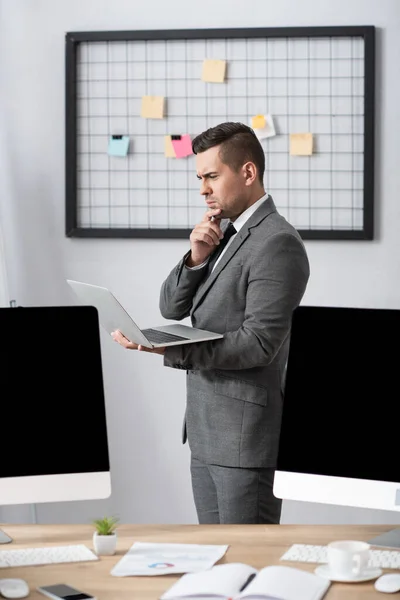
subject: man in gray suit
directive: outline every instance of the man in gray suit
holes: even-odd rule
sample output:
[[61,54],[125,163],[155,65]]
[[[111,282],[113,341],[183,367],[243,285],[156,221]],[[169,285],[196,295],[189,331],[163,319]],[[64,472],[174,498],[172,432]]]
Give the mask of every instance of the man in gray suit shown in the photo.
[[223,339],[153,350],[132,344],[118,332],[114,332],[113,338],[125,347],[163,354],[165,366],[186,370],[187,376],[187,404],[184,428],[184,442],[187,437],[191,453],[191,471],[193,492],[199,523],[280,523],[281,503],[272,492],[277,455],[283,398],[284,373],[287,359],[292,312],[301,302],[309,277],[309,263],[304,245],[296,229],[278,213],[271,197],[265,192],[263,184],[265,157],[262,147],[252,129],[243,124],[227,122],[209,129],[196,137],[192,143],[201,190],[208,208],[202,221],[195,226],[190,236],[190,249],[163,283],[160,296],[160,309],[164,318],[178,320],[191,316],[192,326],[225,334]]

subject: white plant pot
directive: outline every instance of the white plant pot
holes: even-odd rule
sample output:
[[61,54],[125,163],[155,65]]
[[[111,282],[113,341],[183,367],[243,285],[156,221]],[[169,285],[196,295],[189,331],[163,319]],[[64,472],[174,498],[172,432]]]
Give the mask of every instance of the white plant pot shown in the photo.
[[115,554],[116,550],[117,537],[116,532],[110,535],[100,535],[96,532],[94,532],[93,537],[93,544],[96,555],[111,555]]

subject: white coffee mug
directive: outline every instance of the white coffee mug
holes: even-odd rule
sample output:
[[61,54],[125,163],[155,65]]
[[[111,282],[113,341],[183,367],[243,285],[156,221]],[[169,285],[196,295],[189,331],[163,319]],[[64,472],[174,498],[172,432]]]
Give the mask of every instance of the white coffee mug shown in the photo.
[[354,578],[360,575],[368,566],[370,555],[370,546],[367,542],[348,540],[331,542],[327,546],[327,556],[330,573],[334,576],[343,578],[345,577]]

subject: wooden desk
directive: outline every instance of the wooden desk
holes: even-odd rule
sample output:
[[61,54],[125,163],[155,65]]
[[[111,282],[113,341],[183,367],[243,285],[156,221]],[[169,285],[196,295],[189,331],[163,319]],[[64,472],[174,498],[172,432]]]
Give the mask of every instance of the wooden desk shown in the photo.
[[[392,527],[381,525],[356,525],[324,526],[282,525],[269,526],[258,525],[119,525],[117,553],[110,557],[100,557],[99,561],[82,563],[24,567],[16,567],[9,569],[0,569],[0,578],[24,578],[31,589],[30,600],[42,600],[46,597],[36,591],[37,586],[65,583],[92,594],[99,600],[155,600],[177,580],[180,576],[126,577],[122,578],[110,576],[110,570],[129,549],[135,541],[152,542],[219,544],[229,544],[228,550],[221,562],[243,562],[259,569],[267,565],[280,563],[280,558],[293,543],[306,543],[324,545],[331,541],[343,539],[368,540]],[[13,538],[12,544],[0,545],[0,550],[53,545],[84,544],[93,550],[92,540],[93,528],[89,525],[10,525],[2,524],[1,528]],[[384,594],[376,592],[372,582],[349,584],[333,583],[324,599],[330,600],[383,600]],[[311,571],[315,569],[316,565],[305,563],[292,563],[284,560],[283,564]]]

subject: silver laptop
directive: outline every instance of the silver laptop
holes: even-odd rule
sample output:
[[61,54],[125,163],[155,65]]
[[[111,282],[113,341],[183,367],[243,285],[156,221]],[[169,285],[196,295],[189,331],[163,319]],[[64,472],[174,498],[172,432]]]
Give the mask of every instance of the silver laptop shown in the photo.
[[110,334],[118,328],[131,342],[152,348],[185,344],[218,339],[223,338],[222,334],[194,328],[183,324],[164,325],[145,329],[141,329],[107,288],[67,279],[68,283],[82,302],[96,307],[98,311],[100,324]]

